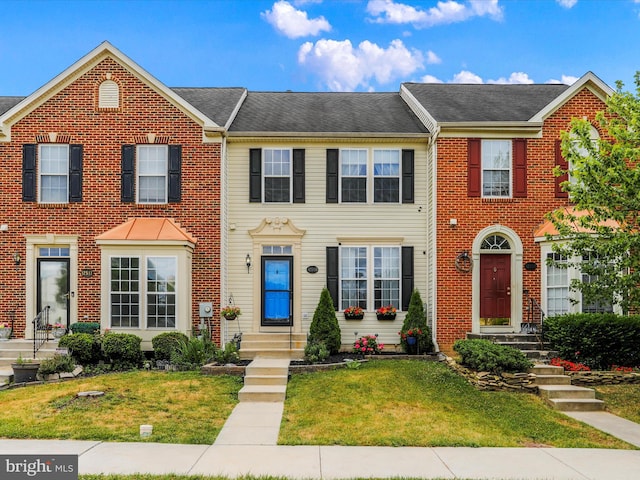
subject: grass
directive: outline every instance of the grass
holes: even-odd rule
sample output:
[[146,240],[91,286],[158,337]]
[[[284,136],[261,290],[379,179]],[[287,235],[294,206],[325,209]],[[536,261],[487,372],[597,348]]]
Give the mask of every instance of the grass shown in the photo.
[[619,384],[619,385],[600,386],[594,387],[596,391],[597,397],[605,401],[606,410],[616,415],[634,422],[640,423],[640,410],[637,405],[640,405],[640,385]]
[[279,443],[295,445],[333,445],[436,446],[503,447],[550,446],[568,448],[631,448],[627,444],[593,428],[574,421],[568,417],[547,407],[539,397],[520,393],[500,392],[480,392],[441,363],[408,361],[372,361],[357,369],[342,369],[328,372],[294,375],[289,383]]
[[[536,396],[521,393],[479,392],[440,362],[388,361],[370,361],[359,368],[293,375],[287,389],[287,397],[279,441],[289,445],[334,445],[520,447],[545,445],[572,448],[631,448],[623,442],[550,409]],[[148,442],[212,444],[237,401],[237,394],[242,382],[241,377],[219,376],[204,376],[196,372],[145,372],[137,371],[0,391],[0,404],[3,412],[0,424],[0,438],[77,439],[111,441],[140,441],[139,424],[153,424],[153,433]],[[104,397],[77,398],[76,393],[89,390],[105,391]]]
[[[0,392],[0,403],[2,407],[2,420],[0,424],[0,437],[9,438],[68,439],[114,441],[141,441],[138,428],[142,424],[153,424],[153,434],[148,441],[170,443],[212,444],[237,401],[237,393],[241,385],[241,379],[234,377],[218,377],[204,376],[196,372],[139,372],[133,372],[104,375],[71,381],[12,389]],[[81,398],[75,396],[79,391],[103,391],[105,396]]]

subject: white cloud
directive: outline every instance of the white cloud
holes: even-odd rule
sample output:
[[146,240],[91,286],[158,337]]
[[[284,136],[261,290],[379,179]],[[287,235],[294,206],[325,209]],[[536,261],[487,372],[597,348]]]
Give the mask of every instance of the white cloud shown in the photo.
[[385,84],[397,78],[408,76],[423,67],[423,56],[419,51],[407,49],[401,40],[393,40],[387,49],[369,41],[363,41],[355,49],[349,40],[340,41],[323,39],[316,42],[306,42],[300,48],[298,54],[298,62],[317,74],[329,90],[336,91],[352,91],[359,87],[371,89],[370,82],[375,79],[376,83]]
[[484,83],[481,77],[471,72],[464,70],[454,75],[453,79],[450,83],[463,83],[480,84]]
[[579,0],[556,0],[557,3],[561,6],[568,9],[572,8],[577,2]]
[[280,0],[273,4],[272,10],[268,10],[261,14],[275,29],[289,38],[297,38],[311,35],[314,36],[323,31],[331,31],[331,26],[328,21],[322,16],[314,19],[309,19],[306,12],[296,9],[288,2],[284,0]]
[[465,4],[453,0],[439,1],[436,6],[425,10],[401,3],[396,3],[392,0],[370,0],[367,6],[367,12],[375,18],[371,19],[377,23],[403,24],[408,23],[412,24],[417,28],[426,28],[438,25],[460,22],[464,21],[475,16],[488,16],[495,20],[502,20],[503,11],[496,0],[470,0]]
[[442,61],[439,56],[432,51],[430,49],[427,53],[426,63],[429,64],[438,64],[442,63]]
[[425,83],[443,83],[443,81],[431,75],[424,75],[420,80],[420,82]]
[[576,82],[580,78],[578,77],[566,75],[562,75],[560,80],[555,79],[551,79],[544,83],[551,84],[560,84],[571,85]]
[[529,78],[528,74],[521,72],[513,72],[508,79],[502,77],[497,80],[488,80],[487,83],[492,84],[532,84],[535,82]]

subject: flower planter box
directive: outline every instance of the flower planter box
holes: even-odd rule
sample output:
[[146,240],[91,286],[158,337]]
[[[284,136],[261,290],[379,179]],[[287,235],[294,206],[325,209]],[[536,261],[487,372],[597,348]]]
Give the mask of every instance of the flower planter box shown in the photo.
[[227,320],[231,321],[236,319],[237,317],[237,315],[235,314],[225,314],[224,317]]
[[0,341],[8,341],[10,337],[12,332],[11,328],[0,328]]
[[344,314],[345,320],[361,320],[364,318],[364,314],[350,314],[346,313]]
[[37,379],[37,375],[40,365],[39,363],[35,363],[15,364],[15,363],[11,365],[13,370],[14,376],[14,383],[24,383],[35,382]]
[[391,320],[395,320],[396,316],[396,314],[382,314],[378,313],[377,315],[377,319],[379,320],[383,320],[387,321]]

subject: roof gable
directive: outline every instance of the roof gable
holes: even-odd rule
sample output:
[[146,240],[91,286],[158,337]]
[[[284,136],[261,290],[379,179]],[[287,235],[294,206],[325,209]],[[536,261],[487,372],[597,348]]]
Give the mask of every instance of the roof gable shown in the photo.
[[200,125],[205,132],[214,132],[218,135],[225,129],[175,92],[167,87],[162,83],[108,42],[105,41],[93,50],[30,95],[22,99],[0,115],[0,141],[10,139],[10,127],[43,103],[55,95],[74,81],[106,58],[110,57],[129,71],[135,76],[178,108]]

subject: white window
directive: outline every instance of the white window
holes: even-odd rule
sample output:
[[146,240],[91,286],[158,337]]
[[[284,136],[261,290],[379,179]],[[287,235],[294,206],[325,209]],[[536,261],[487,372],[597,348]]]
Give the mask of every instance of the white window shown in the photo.
[[292,189],[292,151],[289,149],[264,149],[263,165],[264,197],[264,202],[290,202]]
[[350,306],[359,306],[367,310],[373,310],[391,304],[400,309],[401,249],[397,246],[342,246],[340,250],[340,304],[342,311]]
[[[568,313],[569,311],[569,281],[568,270],[559,266],[553,265],[547,265],[546,272],[547,315],[551,316]],[[548,253],[547,258],[566,265],[566,258],[558,253]]]
[[399,203],[401,184],[400,178],[401,170],[401,152],[397,149],[372,149],[372,165],[368,164],[370,156],[368,149],[340,149],[340,201],[344,203]]
[[508,140],[482,140],[482,197],[511,197],[511,178],[512,174],[511,169],[512,161],[511,157],[512,147],[512,142]]
[[41,144],[39,147],[39,201],[42,203],[67,203],[69,196],[69,144]]
[[137,157],[138,186],[137,191],[138,199],[138,203],[167,203],[168,179],[168,149],[167,145],[137,145]]
[[111,327],[122,328],[138,328],[143,324],[148,328],[176,328],[176,303],[177,285],[176,281],[177,263],[177,257],[148,256],[143,258],[139,257],[112,257],[110,272],[110,311]]
[[398,203],[400,200],[400,150],[374,150],[374,203]]

